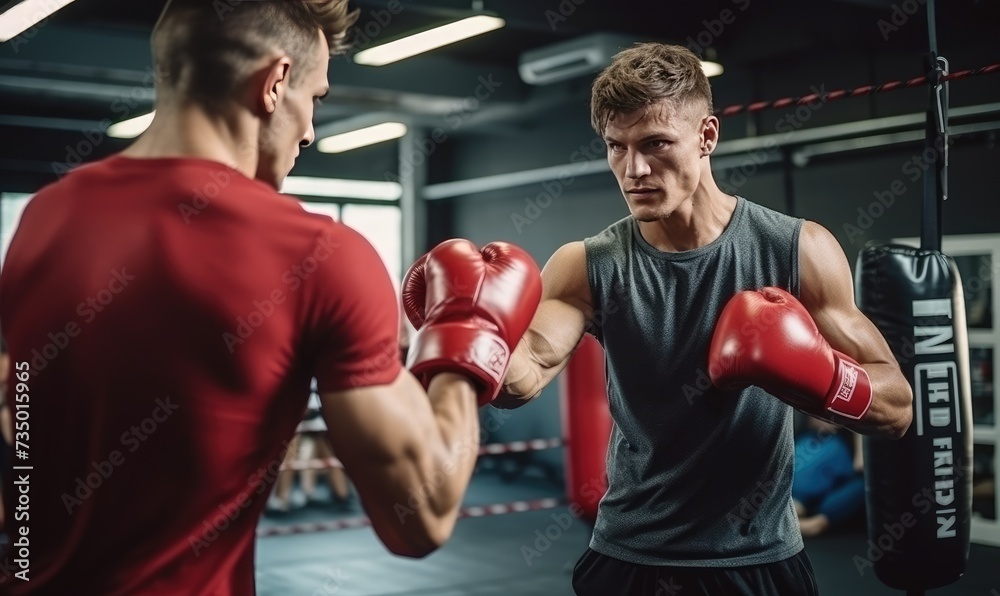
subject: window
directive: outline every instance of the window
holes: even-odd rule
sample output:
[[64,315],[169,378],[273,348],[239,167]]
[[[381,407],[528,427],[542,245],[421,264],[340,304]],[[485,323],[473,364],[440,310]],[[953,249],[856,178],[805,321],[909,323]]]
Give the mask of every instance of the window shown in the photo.
[[5,260],[6,254],[11,241],[20,219],[21,215],[32,195],[16,193],[0,193],[0,267]]
[[349,204],[343,207],[342,211],[343,223],[358,231],[370,241],[383,259],[390,276],[397,285],[402,278],[402,247],[401,242],[402,228],[401,211],[399,207],[392,206]]
[[346,204],[342,206],[334,203],[312,202],[302,201],[303,208],[312,212],[328,215],[336,221],[340,221],[363,235],[374,247],[382,259],[394,283],[398,286],[402,278],[402,220],[400,207],[393,205]]
[[339,221],[341,209],[340,205],[333,203],[309,202],[301,201],[301,204],[304,209],[313,213],[321,214],[329,216],[335,221]]

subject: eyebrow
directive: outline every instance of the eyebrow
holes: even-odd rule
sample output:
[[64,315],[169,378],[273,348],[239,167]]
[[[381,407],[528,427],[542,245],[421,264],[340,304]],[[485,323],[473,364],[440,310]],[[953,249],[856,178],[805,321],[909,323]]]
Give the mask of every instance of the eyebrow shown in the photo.
[[[670,137],[667,133],[656,133],[645,136],[637,141],[639,143],[643,143],[651,140]],[[604,139],[607,142],[611,142],[620,143],[620,141],[614,138],[609,136],[605,136]]]

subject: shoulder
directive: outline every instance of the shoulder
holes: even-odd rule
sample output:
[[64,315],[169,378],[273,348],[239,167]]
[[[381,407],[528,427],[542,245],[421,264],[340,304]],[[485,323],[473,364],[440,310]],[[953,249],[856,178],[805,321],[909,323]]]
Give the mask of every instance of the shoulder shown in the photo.
[[546,264],[543,270],[548,274],[557,274],[561,276],[568,275],[582,271],[586,276],[586,251],[584,241],[575,241],[563,245],[555,251]]
[[839,242],[831,232],[822,225],[814,221],[808,220],[803,220],[802,223],[800,237],[800,253],[806,256],[833,256],[838,253],[843,255],[843,250]]
[[552,298],[579,305],[585,305],[590,304],[590,288],[587,264],[587,256],[583,241],[574,241],[561,246],[552,256],[546,264],[542,271],[543,281],[543,299]]
[[747,212],[751,218],[765,222],[769,227],[791,229],[801,226],[806,220],[781,212],[750,200],[744,197],[740,197],[743,201]]
[[600,232],[592,236],[585,238],[580,244],[588,250],[597,249],[621,243],[623,238],[629,237],[632,232],[632,216],[627,216],[613,223]]
[[827,228],[816,222],[806,220],[803,224],[799,244],[801,298],[807,306],[827,304],[829,302],[853,301],[853,282],[851,270],[845,252],[837,239]]

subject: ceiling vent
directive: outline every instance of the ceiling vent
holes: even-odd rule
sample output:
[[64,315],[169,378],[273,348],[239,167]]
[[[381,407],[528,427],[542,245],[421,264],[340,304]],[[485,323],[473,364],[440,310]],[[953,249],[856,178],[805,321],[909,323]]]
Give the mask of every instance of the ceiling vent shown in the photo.
[[636,39],[614,34],[599,33],[589,35],[528,51],[521,54],[519,61],[519,73],[522,80],[526,83],[534,85],[545,85],[594,73],[609,65],[613,55],[634,43]]

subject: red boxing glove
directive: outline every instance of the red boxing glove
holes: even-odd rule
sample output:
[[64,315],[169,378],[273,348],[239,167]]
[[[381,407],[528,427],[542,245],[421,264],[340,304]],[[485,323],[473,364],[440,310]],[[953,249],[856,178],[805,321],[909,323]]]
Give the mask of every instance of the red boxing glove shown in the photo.
[[830,419],[830,413],[858,420],[865,415],[872,401],[871,383],[866,371],[852,358],[833,349],[819,331],[805,307],[794,296],[779,288],[767,287],[757,291],[738,292],[724,308],[716,325],[709,352],[709,375],[716,387],[726,389],[749,385],[757,385],[791,405],[813,416]]
[[499,242],[487,244],[481,251],[471,242],[460,238],[441,243],[412,265],[403,280],[402,297],[405,312],[417,331],[409,349],[407,366],[426,388],[435,374],[442,372],[454,372],[471,377],[480,388],[478,400],[480,406],[490,403],[498,393],[509,364],[511,354],[533,318],[541,298],[541,278],[539,268],[529,254],[515,245]]

